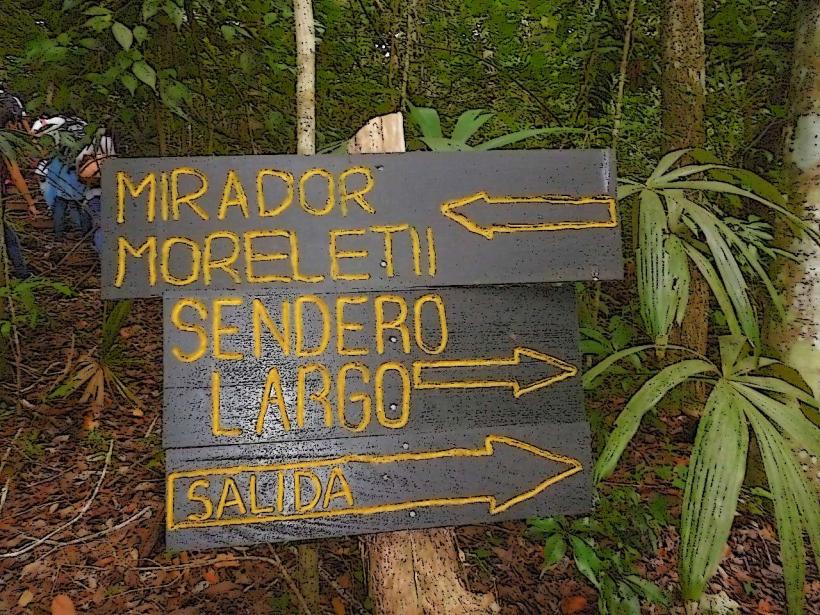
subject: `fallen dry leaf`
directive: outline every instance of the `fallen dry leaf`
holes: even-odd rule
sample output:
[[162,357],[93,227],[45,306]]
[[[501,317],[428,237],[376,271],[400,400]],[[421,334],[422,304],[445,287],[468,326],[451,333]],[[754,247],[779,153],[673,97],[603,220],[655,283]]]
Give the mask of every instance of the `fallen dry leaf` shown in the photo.
[[586,608],[588,601],[584,596],[578,595],[573,596],[568,596],[562,599],[559,605],[562,615],[575,615],[582,612]]
[[51,615],[76,615],[76,610],[72,601],[68,595],[64,594],[59,594],[53,598],[51,605]]
[[203,576],[204,580],[208,582],[211,586],[219,582],[219,577],[217,573],[212,568],[208,568],[203,572]]
[[30,590],[26,589],[21,595],[17,603],[19,607],[24,607],[28,605],[34,599],[34,594]]
[[774,606],[768,599],[764,598],[759,601],[757,607],[757,613],[767,615],[774,612]]
[[346,612],[344,604],[340,597],[334,596],[331,601],[333,609],[334,615],[345,615]]

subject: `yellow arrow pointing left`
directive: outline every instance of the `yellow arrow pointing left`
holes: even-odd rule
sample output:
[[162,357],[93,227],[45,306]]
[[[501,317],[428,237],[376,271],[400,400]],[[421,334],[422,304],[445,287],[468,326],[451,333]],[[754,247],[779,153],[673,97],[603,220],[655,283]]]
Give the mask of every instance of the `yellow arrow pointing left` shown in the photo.
[[[533,196],[506,196],[492,197],[483,191],[443,203],[440,208],[443,216],[459,224],[469,231],[492,240],[497,233],[542,232],[599,228],[613,228],[618,225],[616,201],[612,196],[574,197],[559,195]],[[495,221],[480,222],[474,214],[482,208],[489,208],[484,213]],[[589,216],[579,220],[579,215]]]

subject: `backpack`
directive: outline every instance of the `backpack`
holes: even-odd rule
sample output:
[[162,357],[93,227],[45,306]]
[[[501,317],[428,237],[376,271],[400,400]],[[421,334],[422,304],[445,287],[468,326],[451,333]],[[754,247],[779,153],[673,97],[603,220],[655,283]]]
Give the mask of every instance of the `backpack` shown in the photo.
[[25,111],[21,101],[18,97],[4,90],[0,90],[0,128],[7,128],[9,125],[19,123],[25,116]]

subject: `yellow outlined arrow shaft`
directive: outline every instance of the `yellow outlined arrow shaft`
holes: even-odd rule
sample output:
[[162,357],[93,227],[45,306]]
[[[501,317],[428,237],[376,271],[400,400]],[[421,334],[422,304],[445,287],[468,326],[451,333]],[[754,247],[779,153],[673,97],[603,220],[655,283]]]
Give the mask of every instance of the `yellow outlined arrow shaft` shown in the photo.
[[[447,202],[441,205],[441,211],[444,216],[459,223],[470,231],[490,239],[497,233],[575,230],[594,228],[615,228],[618,224],[616,198],[608,196],[582,197],[578,198],[561,195],[524,196],[520,197],[508,196],[491,197],[484,191],[469,196]],[[492,205],[513,205],[517,204],[540,205],[547,207],[571,207],[583,205],[605,205],[607,214],[605,218],[589,220],[571,220],[528,223],[511,221],[499,224],[481,224],[472,219],[463,209],[467,206],[480,201]]]
[[[522,347],[515,347],[512,358],[488,358],[417,361],[413,362],[413,384],[415,389],[476,388],[489,388],[506,387],[511,388],[516,398],[528,393],[551,385],[574,376],[578,373],[577,367],[549,355]],[[546,363],[558,369],[558,373],[523,387],[516,380],[508,379],[453,378],[439,377],[429,372],[434,370],[439,374],[448,368],[493,367],[519,365],[523,357]]]
[[[507,436],[488,435],[482,448],[454,448],[437,451],[399,453],[386,455],[354,454],[309,461],[301,461],[259,466],[244,465],[172,472],[167,476],[166,528],[171,530],[296,520],[304,520],[351,515],[369,515],[422,507],[456,506],[483,503],[488,504],[490,514],[498,514],[521,502],[536,496],[550,486],[583,470],[580,460],[544,450]],[[175,481],[186,478],[201,478],[213,476],[234,476],[241,473],[256,473],[342,466],[355,463],[376,464],[385,464],[459,457],[491,457],[494,453],[494,444],[502,443],[528,452],[538,457],[566,464],[568,469],[540,482],[534,487],[499,505],[494,495],[480,495],[460,497],[425,499],[396,503],[289,514],[271,514],[191,521],[187,519],[176,523],[174,512]]]

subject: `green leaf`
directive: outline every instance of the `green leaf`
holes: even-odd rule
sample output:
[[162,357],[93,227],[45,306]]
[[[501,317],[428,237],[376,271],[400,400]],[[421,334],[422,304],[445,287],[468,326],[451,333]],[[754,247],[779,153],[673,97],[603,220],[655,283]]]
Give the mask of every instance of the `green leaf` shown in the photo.
[[583,540],[576,536],[571,535],[570,538],[573,550],[574,560],[577,568],[595,587],[600,588],[598,574],[601,569],[601,561],[590,546]]
[[85,10],[83,13],[88,16],[110,16],[112,13],[110,9],[100,6],[92,6]]
[[647,181],[647,185],[652,181],[663,175],[689,151],[688,149],[683,149],[670,152],[663,156]]
[[235,38],[236,34],[236,28],[230,25],[225,24],[220,27],[220,30],[224,39],[227,41],[231,41]]
[[149,31],[144,25],[138,25],[133,28],[133,35],[135,40],[140,44],[145,42],[149,37]]
[[682,244],[678,238],[669,235],[666,212],[658,194],[649,190],[642,190],[640,198],[638,244],[636,251],[636,270],[641,316],[648,334],[659,347],[661,355],[667,342],[669,333],[675,321],[682,317],[688,298],[689,276],[688,264]]
[[820,451],[820,429],[809,420],[800,409],[799,405],[780,402],[740,382],[734,381],[732,384],[737,391],[783,430],[798,446],[812,452]]
[[749,296],[748,286],[739,265],[726,240],[724,234],[732,232],[714,214],[688,199],[684,199],[687,214],[693,219],[705,238],[725,288],[734,307],[740,325],[744,335],[750,340],[755,347],[760,348],[760,334],[758,318]]
[[716,371],[712,363],[699,359],[687,359],[666,367],[644,384],[632,397],[616,420],[614,428],[595,466],[594,479],[599,481],[608,477],[614,470],[625,448],[636,432],[644,415],[653,408],[671,390],[693,376]]
[[583,387],[590,390],[594,381],[614,365],[617,361],[635,354],[656,348],[655,344],[648,344],[646,345],[638,346],[618,351],[609,356],[584,373],[582,379]]
[[420,140],[428,146],[431,151],[443,152],[462,151],[467,151],[473,149],[465,144],[461,144],[453,143],[452,139],[441,137],[421,137]]
[[641,185],[637,184],[620,184],[617,189],[617,198],[619,201],[628,198],[633,195],[645,188]]
[[562,560],[566,553],[567,546],[565,540],[561,535],[556,533],[551,535],[545,542],[544,549],[544,565],[548,568],[552,567]]
[[748,428],[739,398],[725,381],[719,381],[708,398],[704,414],[699,423],[684,492],[681,525],[680,571],[683,594],[687,600],[698,601],[708,581],[715,572],[722,556],[737,507],[737,501],[745,473],[749,437]]
[[409,103],[410,113],[410,117],[418,126],[425,138],[443,138],[439,115],[435,109],[415,106]]
[[513,132],[490,140],[479,144],[473,147],[478,151],[483,151],[501,148],[533,137],[554,134],[583,134],[583,129],[568,127],[549,127],[551,128],[528,129]]
[[130,49],[134,38],[133,34],[129,28],[120,22],[114,22],[111,27],[112,34],[121,47],[126,50]]
[[142,7],[142,15],[143,21],[147,21],[156,14],[159,10],[159,0],[144,0]]
[[752,407],[746,412],[756,436],[770,489],[772,494],[784,576],[788,609],[791,614],[802,613],[804,600],[804,585],[806,570],[806,555],[803,535],[804,521],[809,531],[815,550],[819,545],[815,541],[820,523],[816,494],[804,479],[793,455],[781,436],[763,416]]
[[133,96],[138,86],[138,81],[134,76],[129,73],[124,73],[119,77],[122,83],[129,91]]
[[725,317],[730,331],[734,335],[741,335],[741,330],[736,317],[735,312],[722,281],[708,259],[695,248],[687,244],[683,244],[688,256],[696,266],[708,284],[717,301],[719,306]]
[[627,575],[626,580],[640,591],[646,599],[655,604],[668,606],[669,600],[664,591],[659,586],[652,582],[636,575]]
[[[781,378],[777,378],[764,376],[737,376],[733,378],[734,381],[741,382],[755,388],[776,392],[790,397],[794,397],[807,404],[815,408],[820,409],[820,401],[809,392],[802,389],[792,384]],[[760,367],[773,364],[777,362],[772,359],[760,358],[761,363]]]
[[746,197],[764,205],[784,216],[794,227],[803,230],[816,242],[820,242],[820,233],[794,214],[783,207],[769,200],[726,182],[711,180],[692,180],[688,181],[680,181],[669,184],[656,186],[657,189],[670,188],[709,191]]
[[133,64],[131,68],[135,76],[141,81],[153,89],[156,89],[156,74],[153,68],[144,61],[138,61]]
[[480,128],[484,124],[493,117],[494,113],[481,109],[474,109],[463,112],[458,119],[451,136],[452,141],[466,143]]

